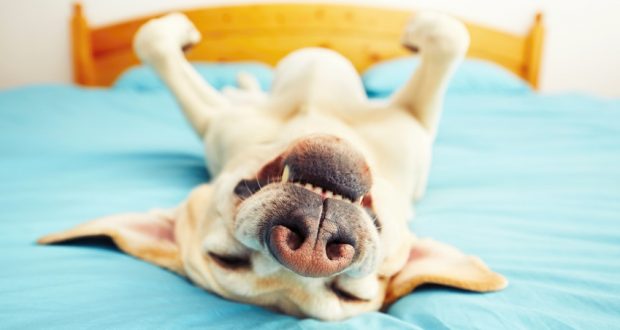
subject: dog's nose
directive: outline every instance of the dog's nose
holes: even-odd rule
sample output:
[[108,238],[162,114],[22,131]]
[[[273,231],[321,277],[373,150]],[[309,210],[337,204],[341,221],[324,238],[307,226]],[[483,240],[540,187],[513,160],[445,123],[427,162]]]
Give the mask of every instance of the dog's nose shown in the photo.
[[275,221],[268,230],[267,241],[271,253],[281,264],[300,275],[310,277],[325,277],[341,272],[351,265],[356,254],[356,240],[353,232],[341,220],[333,221],[325,216],[330,214],[329,208],[340,208],[346,202],[331,200],[326,200],[320,217],[297,214],[293,212],[287,216],[285,221]]
[[353,246],[347,243],[331,242],[314,242],[300,235],[286,226],[278,225],[271,228],[270,243],[271,249],[279,261],[288,268],[301,275],[311,277],[325,277],[339,272],[343,270],[351,264],[355,251]]

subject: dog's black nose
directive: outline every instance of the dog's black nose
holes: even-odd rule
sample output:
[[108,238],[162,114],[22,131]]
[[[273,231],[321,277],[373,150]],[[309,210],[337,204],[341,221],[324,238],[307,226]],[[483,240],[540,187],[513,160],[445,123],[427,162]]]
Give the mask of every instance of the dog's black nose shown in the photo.
[[283,165],[288,167],[290,171],[289,181],[305,183],[309,183],[313,185],[342,196],[353,201],[358,200],[369,191],[372,183],[369,168],[362,154],[347,142],[337,137],[325,135],[315,135],[300,140],[293,144],[283,158]]
[[321,200],[318,196],[312,196],[310,192],[304,192],[304,188],[294,188],[302,190],[297,192],[302,195],[306,205],[302,204],[288,212],[283,213],[281,217],[272,221],[266,233],[266,242],[272,255],[284,266],[301,275],[311,277],[325,277],[338,273],[350,266],[356,255],[356,241],[354,221],[348,222],[346,218],[354,218],[356,213],[352,208],[351,203],[332,199]]

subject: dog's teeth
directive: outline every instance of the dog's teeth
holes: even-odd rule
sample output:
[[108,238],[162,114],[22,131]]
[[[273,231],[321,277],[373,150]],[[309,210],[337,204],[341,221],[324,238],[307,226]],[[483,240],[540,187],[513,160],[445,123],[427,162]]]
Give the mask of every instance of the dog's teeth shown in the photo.
[[323,194],[323,189],[320,187],[314,187],[314,192],[316,192],[318,194]]
[[314,188],[310,183],[306,183],[304,187],[309,190],[312,191],[313,191],[313,187]]
[[290,170],[288,165],[284,168],[281,180],[281,183],[287,183],[290,175]]
[[326,191],[325,193],[325,197],[327,198],[331,198],[335,196],[334,195],[333,192],[329,191]]
[[338,194],[334,194],[333,197],[333,198],[338,200],[342,200],[343,198],[342,196]]

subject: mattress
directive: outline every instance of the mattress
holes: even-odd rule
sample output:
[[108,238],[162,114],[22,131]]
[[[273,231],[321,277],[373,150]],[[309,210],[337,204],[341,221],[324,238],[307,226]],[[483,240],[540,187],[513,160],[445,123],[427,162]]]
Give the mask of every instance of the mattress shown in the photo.
[[620,326],[620,102],[573,94],[543,96],[532,92],[506,93],[458,93],[448,95],[433,155],[433,162],[427,195],[415,206],[417,216],[410,226],[419,236],[436,238],[482,258],[510,281],[508,288],[497,293],[480,294],[426,285],[392,305],[385,313],[368,313],[342,322],[328,323],[310,319],[298,319],[254,306],[224,300],[165,270],[122,254],[108,242],[96,239],[55,246],[37,246],[34,240],[47,233],[62,230],[99,216],[173,206],[182,201],[193,187],[208,180],[201,143],[184,119],[169,93],[163,90],[89,89],[58,85],[43,85],[0,91],[0,327],[7,329],[47,328],[52,329],[185,329],[189,328],[254,329],[391,329],[515,329],[612,328]]

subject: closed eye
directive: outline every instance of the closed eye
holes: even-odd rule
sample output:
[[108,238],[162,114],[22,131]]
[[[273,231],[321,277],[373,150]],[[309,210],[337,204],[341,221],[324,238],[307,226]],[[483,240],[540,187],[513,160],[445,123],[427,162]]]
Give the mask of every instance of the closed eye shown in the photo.
[[334,283],[331,283],[329,287],[332,292],[341,300],[347,302],[368,302],[371,300],[360,298],[352,294],[341,289]]
[[251,265],[251,261],[250,261],[249,257],[242,256],[238,256],[220,255],[213,252],[209,252],[208,254],[211,259],[217,264],[221,267],[226,269],[233,270],[245,270],[250,269]]

